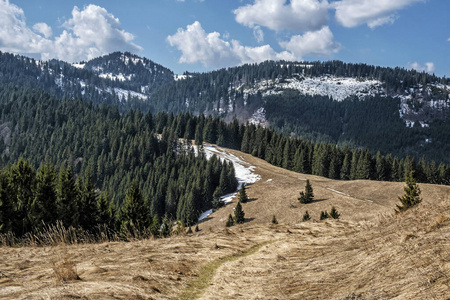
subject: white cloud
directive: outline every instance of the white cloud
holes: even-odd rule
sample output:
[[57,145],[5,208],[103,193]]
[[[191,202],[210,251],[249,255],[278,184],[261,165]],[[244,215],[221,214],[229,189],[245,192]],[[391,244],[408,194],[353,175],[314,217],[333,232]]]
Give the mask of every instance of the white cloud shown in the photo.
[[279,31],[286,29],[298,32],[317,30],[327,24],[328,20],[328,9],[329,5],[326,0],[321,1],[317,0],[255,0],[253,4],[242,6],[233,11],[237,22],[251,28],[257,25],[263,26],[273,30]]
[[218,32],[206,33],[199,22],[195,22],[191,25],[188,25],[186,29],[181,28],[173,35],[167,37],[169,44],[182,52],[179,63],[201,63],[206,67],[223,67],[247,63],[256,63],[268,60],[301,60],[304,55],[328,55],[339,50],[340,44],[333,42],[333,35],[328,27],[324,27],[316,32],[307,32],[302,36],[300,35],[292,37],[290,41],[281,44],[279,45],[287,51],[277,52],[269,45],[264,45],[257,47],[242,46],[239,41],[233,40],[230,42],[223,40]]
[[264,33],[261,28],[260,26],[255,26],[253,29],[253,34],[255,38],[258,43],[262,43],[264,40]]
[[435,71],[435,66],[433,62],[426,62],[424,66],[420,65],[418,62],[414,62],[412,63],[408,63],[408,64],[407,68],[416,70],[417,71],[422,72],[424,71],[428,73],[431,73]]
[[27,27],[25,15],[22,9],[6,0],[0,0],[0,49],[4,51],[26,54],[40,54],[42,59],[58,58],[71,62],[88,59],[117,50],[135,52],[141,51],[141,47],[133,43],[134,36],[121,28],[119,20],[109,13],[104,8],[94,5],[88,5],[81,10],[77,7],[74,7],[71,18],[63,24],[64,30],[60,35],[51,40],[52,30],[46,23],[37,23],[31,28]]
[[425,0],[379,0],[375,1],[371,0],[343,0],[332,3],[332,5],[336,10],[336,20],[342,25],[346,27],[355,27],[362,24],[366,24],[371,28],[394,22],[396,17],[395,15],[395,11],[400,10],[411,4],[418,2],[422,2]]
[[295,55],[295,57],[303,57],[309,55],[322,55],[327,56],[333,53],[337,53],[342,46],[338,43],[334,42],[332,33],[328,26],[326,26],[321,29],[317,31],[312,32],[308,32],[303,35],[296,35],[291,37],[290,41],[280,43],[281,46]]
[[449,41],[450,43],[450,39],[449,37],[447,41]]
[[52,28],[45,23],[35,23],[37,24],[33,25],[33,29],[37,32],[42,34],[46,38],[47,38],[51,37],[53,33],[52,32]]
[[182,54],[179,60],[180,63],[195,63],[200,62],[205,66],[222,67],[239,63],[238,59],[232,50],[230,43],[220,38],[220,34],[218,32],[206,33],[199,22],[196,21],[192,24],[187,26],[186,30],[179,28],[176,34],[167,37],[168,42],[173,46],[180,50]]

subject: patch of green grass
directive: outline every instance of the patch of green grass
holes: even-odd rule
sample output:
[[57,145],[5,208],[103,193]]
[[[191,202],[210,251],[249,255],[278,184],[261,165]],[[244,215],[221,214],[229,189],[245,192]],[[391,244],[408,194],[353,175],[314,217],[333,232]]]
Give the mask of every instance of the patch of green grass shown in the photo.
[[178,299],[183,300],[191,300],[199,298],[209,285],[217,269],[223,264],[227,262],[231,262],[243,257],[251,255],[257,252],[262,247],[273,242],[269,241],[263,243],[257,244],[253,246],[247,250],[243,252],[233,254],[220,258],[208,263],[199,270],[198,275],[195,279],[188,284],[187,288],[184,289],[179,296]]

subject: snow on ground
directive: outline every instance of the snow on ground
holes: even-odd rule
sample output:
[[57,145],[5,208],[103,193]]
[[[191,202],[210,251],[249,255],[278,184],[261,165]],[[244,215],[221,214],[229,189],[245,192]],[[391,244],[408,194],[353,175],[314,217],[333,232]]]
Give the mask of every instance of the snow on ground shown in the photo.
[[277,80],[263,80],[257,83],[255,87],[244,90],[244,93],[249,94],[256,94],[259,90],[265,96],[276,94],[280,94],[285,89],[292,89],[297,90],[303,94],[314,96],[314,95],[327,96],[337,101],[342,101],[347,98],[352,96],[356,96],[359,98],[363,98],[367,96],[371,96],[383,93],[381,81],[375,80],[363,79],[344,77],[339,77],[328,75],[313,77],[309,77],[298,75],[298,77],[286,79],[284,83]]
[[[134,91],[126,90],[119,88],[114,88],[114,91],[115,93],[118,97],[120,101],[127,101],[128,99],[128,95],[130,95],[132,97],[136,97],[140,99],[141,100],[148,100],[148,96],[145,95]],[[106,91],[109,93],[112,93],[110,88],[109,87]]]
[[[261,175],[254,173],[255,167],[245,162],[239,158],[234,155],[230,153],[225,152],[224,149],[216,146],[205,144],[203,149],[204,149],[205,154],[208,159],[214,155],[214,154],[222,160],[230,161],[234,164],[236,178],[238,181],[238,191],[242,186],[242,184],[251,184],[261,180]],[[236,192],[221,196],[220,199],[226,204],[230,203],[236,195],[237,191]],[[199,221],[204,219],[212,213],[212,210],[209,210],[201,214]],[[196,151],[198,151],[198,147],[195,147]]]
[[249,122],[251,124],[253,124],[257,126],[260,125],[264,127],[267,125],[266,114],[265,116],[265,111],[264,107],[261,107],[253,113],[254,114],[250,117]]
[[121,73],[120,73],[117,75],[116,75],[112,73],[101,73],[103,74],[99,74],[99,77],[107,79],[115,80],[124,81],[128,80],[129,82],[134,76],[134,74],[129,74],[131,75],[126,76]]
[[85,64],[83,63],[73,63],[72,66],[79,69],[83,69],[85,66]]

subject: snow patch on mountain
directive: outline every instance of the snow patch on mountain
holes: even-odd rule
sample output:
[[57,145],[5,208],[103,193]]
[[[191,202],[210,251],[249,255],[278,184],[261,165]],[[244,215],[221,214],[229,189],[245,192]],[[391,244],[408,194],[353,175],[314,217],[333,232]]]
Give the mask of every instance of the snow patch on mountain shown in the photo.
[[99,77],[112,80],[126,81],[130,81],[135,75],[136,74],[125,75],[121,73],[117,74],[109,73],[103,73],[99,74]]
[[379,80],[344,77],[339,77],[328,75],[313,77],[308,77],[297,74],[294,77],[283,80],[278,79],[272,80],[263,80],[259,82],[252,88],[244,90],[244,93],[251,94],[255,94],[259,91],[263,96],[267,96],[275,94],[281,94],[286,89],[291,89],[299,91],[301,94],[314,96],[316,95],[323,96],[327,96],[337,101],[342,101],[349,97],[357,96],[360,100],[368,96],[372,96],[383,93],[382,83]]
[[257,109],[250,118],[249,121],[250,124],[253,124],[257,126],[259,125],[260,126],[265,127],[267,126],[267,122],[266,118],[265,111],[264,107],[260,107],[262,108]]

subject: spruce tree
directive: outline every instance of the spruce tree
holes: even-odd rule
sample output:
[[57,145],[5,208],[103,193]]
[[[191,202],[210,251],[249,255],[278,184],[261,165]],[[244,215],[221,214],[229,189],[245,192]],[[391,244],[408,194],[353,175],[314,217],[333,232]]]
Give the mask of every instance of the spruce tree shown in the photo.
[[411,171],[410,170],[409,176],[405,178],[406,184],[404,188],[405,193],[402,197],[398,197],[402,205],[397,205],[398,210],[395,211],[398,212],[404,211],[413,206],[416,205],[422,201],[420,197],[421,191],[415,180],[413,176],[415,172]]
[[159,237],[160,233],[160,228],[161,226],[159,221],[159,217],[156,215],[154,215],[152,219],[152,221],[150,227],[150,231],[151,235],[155,238]]
[[313,190],[313,189],[309,181],[307,179],[304,192],[300,192],[300,196],[298,199],[300,202],[301,203],[305,204],[310,203],[312,202],[314,197]]
[[226,223],[226,227],[230,227],[234,225],[234,220],[231,214],[230,213],[228,219]]
[[239,191],[238,197],[238,201],[242,203],[246,203],[248,200],[249,199],[247,195],[246,190],[245,184],[242,184],[241,189]]
[[120,217],[122,225],[130,229],[131,224],[133,224],[137,230],[142,231],[147,227],[148,223],[148,214],[149,216],[148,208],[142,196],[139,188],[136,182],[132,181],[130,186],[126,192],[125,200],[122,206],[121,217]]
[[329,218],[328,212],[326,211],[322,211],[320,215],[320,220],[323,220]]
[[53,165],[49,163],[45,163],[39,170],[36,177],[36,188],[34,200],[32,205],[33,225],[38,231],[42,228],[44,224],[54,224],[57,219],[57,201],[56,186],[57,178],[56,171]]
[[331,209],[329,216],[334,219],[339,219],[340,215],[340,213],[338,213],[337,209],[333,206]]
[[242,206],[240,202],[237,203],[239,204],[237,204],[234,212],[235,218],[234,218],[236,223],[239,224],[240,224],[244,223],[245,219],[245,217],[244,219],[245,214],[242,208]]
[[278,222],[275,215],[273,215],[272,222],[271,220],[272,224],[278,224]]
[[309,221],[311,219],[308,211],[305,211],[304,215],[303,216],[302,221]]

